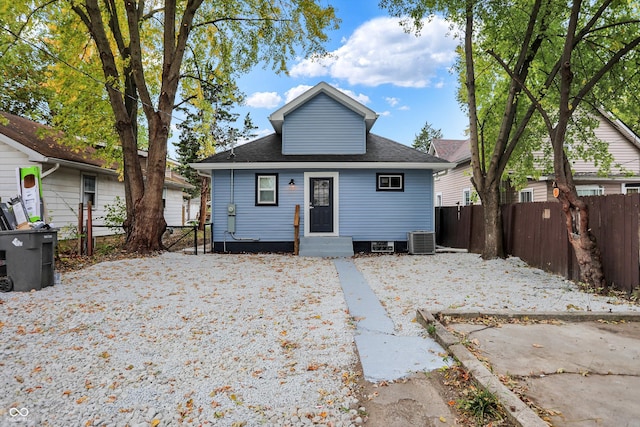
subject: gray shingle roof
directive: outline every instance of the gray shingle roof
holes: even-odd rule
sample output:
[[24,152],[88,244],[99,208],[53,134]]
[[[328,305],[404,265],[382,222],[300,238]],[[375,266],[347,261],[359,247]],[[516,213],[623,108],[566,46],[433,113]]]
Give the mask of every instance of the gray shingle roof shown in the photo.
[[366,154],[334,155],[282,155],[282,139],[280,134],[274,133],[235,148],[233,157],[230,150],[216,154],[198,163],[247,163],[314,162],[356,162],[421,163],[447,163],[447,161],[375,134],[368,133],[366,143]]
[[471,159],[470,143],[469,139],[464,140],[442,139],[434,139],[432,143],[438,156],[451,162],[458,163]]

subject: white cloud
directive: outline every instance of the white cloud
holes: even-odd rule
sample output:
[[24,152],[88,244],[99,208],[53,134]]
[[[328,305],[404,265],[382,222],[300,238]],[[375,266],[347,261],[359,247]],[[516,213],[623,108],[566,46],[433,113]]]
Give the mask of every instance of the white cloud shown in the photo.
[[255,92],[248,97],[246,101],[246,105],[255,108],[275,108],[281,103],[282,99],[280,95],[276,92]]
[[450,36],[450,23],[437,16],[430,21],[426,21],[419,37],[405,33],[397,18],[381,17],[366,22],[356,29],[341,47],[324,57],[303,60],[291,68],[292,77],[314,77],[329,76],[336,79],[346,79],[351,85],[360,84],[370,86],[389,84],[401,87],[411,87],[420,88],[429,86],[439,70],[450,68],[456,58],[455,48],[458,42]]
[[385,97],[385,101],[392,107],[394,107],[399,104],[400,100],[399,98],[393,97]]
[[389,111],[385,111],[380,113],[379,112],[379,116],[386,117],[391,116],[391,112]]
[[313,86],[305,85],[299,85],[297,86],[292,88],[285,92],[285,103],[288,103],[299,96],[303,93],[310,89]]
[[410,107],[405,105],[400,107],[399,106],[398,110],[403,111],[409,111],[410,109]]

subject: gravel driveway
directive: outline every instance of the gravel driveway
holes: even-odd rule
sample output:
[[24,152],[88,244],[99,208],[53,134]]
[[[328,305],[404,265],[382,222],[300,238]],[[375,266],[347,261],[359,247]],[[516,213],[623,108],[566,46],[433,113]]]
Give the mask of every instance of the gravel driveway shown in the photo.
[[[63,276],[61,284],[37,292],[0,294],[0,425],[90,426],[95,425],[210,425],[231,426],[328,424],[339,426],[357,423],[355,330],[347,312],[336,270],[331,260],[280,255],[187,255],[167,253],[157,257],[106,262]],[[573,284],[530,267],[516,259],[483,262],[474,254],[440,254],[433,256],[386,256],[356,257],[354,261],[389,312],[398,334],[425,335],[414,320],[416,308],[469,308],[537,310],[638,310],[638,306],[578,292]]]

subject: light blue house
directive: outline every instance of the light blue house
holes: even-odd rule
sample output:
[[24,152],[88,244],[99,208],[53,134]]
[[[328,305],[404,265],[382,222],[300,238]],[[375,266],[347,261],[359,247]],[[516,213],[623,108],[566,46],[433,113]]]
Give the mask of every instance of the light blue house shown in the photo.
[[369,132],[378,117],[375,112],[323,81],[269,116],[275,133],[210,157],[191,166],[211,175],[214,251],[245,252],[268,251],[291,252],[294,248],[294,216],[296,205],[300,205],[300,255],[348,255],[354,252],[385,251],[407,251],[409,232],[434,232],[434,209],[433,172],[452,167],[446,161]]

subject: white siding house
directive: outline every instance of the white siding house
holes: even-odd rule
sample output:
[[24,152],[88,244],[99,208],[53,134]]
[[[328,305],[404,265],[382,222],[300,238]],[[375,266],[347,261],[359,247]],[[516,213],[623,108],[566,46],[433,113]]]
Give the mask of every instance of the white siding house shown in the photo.
[[[606,143],[608,151],[614,160],[608,176],[600,176],[595,162],[578,159],[571,160],[578,195],[583,196],[627,193],[640,191],[640,138],[621,122],[612,118],[607,114],[601,113],[596,116],[600,124],[594,131],[597,138]],[[472,173],[470,163],[471,158],[469,140],[435,139],[432,143],[428,152],[456,164],[455,168],[434,174],[435,194],[442,202],[441,206],[467,205],[465,197],[470,189],[472,196],[474,191],[471,182]],[[536,180],[530,179],[526,187],[516,193],[506,182],[504,186],[505,191],[502,197],[504,203],[517,202],[538,202],[554,200],[553,193],[553,175],[548,175]],[[478,198],[474,203],[481,203]]]
[[[104,167],[104,162],[95,155],[96,150],[88,149],[82,153],[78,153],[58,142],[52,134],[43,137],[41,131],[47,127],[26,119],[0,112],[0,198],[3,202],[17,195],[16,168],[38,165],[41,171],[45,221],[59,229],[59,238],[72,237],[78,225],[79,205],[83,201],[85,211],[83,216],[86,220],[86,200],[92,200],[92,216],[94,225],[104,225],[105,207],[115,204],[117,196],[124,202],[125,195],[123,182],[119,181],[117,171],[112,167]],[[183,189],[192,187],[181,176],[172,171],[168,171],[165,183],[165,219],[168,225],[182,225]],[[95,228],[94,235],[114,234],[109,228]],[[144,164],[146,157],[141,153],[141,160]]]

